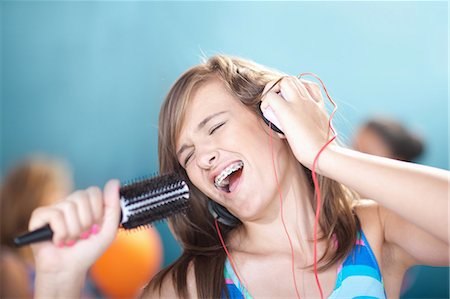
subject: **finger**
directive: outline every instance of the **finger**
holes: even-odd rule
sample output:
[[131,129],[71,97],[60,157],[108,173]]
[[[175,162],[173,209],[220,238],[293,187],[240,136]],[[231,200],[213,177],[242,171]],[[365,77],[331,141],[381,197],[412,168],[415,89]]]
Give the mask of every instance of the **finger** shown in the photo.
[[262,96],[260,107],[263,112],[269,107],[271,106],[271,103],[275,100],[273,99],[280,101],[280,100],[284,100],[281,94],[281,89],[280,82],[286,77],[282,77],[276,80],[273,80],[267,83],[264,89]]
[[82,231],[85,232],[89,230],[93,223],[93,214],[91,210],[91,206],[89,202],[90,199],[87,191],[83,191],[85,192],[79,192],[77,197],[73,197],[69,198],[76,206],[78,215],[79,218]]
[[320,86],[314,82],[306,80],[301,79],[300,81],[301,81],[307,90],[312,99],[318,103],[323,103],[323,99],[322,94],[320,88]]
[[119,192],[120,184],[118,180],[111,180],[106,183],[104,190],[103,203],[104,201],[104,216],[103,220],[102,227],[106,227],[111,228],[111,231],[116,231],[120,221],[120,213]]
[[288,108],[288,102],[278,93],[271,91],[269,91],[260,104],[260,108],[265,118],[276,126],[282,131],[282,124],[279,117],[280,116],[284,115]]
[[[68,233],[68,240],[66,240],[66,245],[72,245],[78,238],[82,232],[82,230],[78,213],[76,204],[72,200],[67,200],[55,206],[63,212],[67,227]],[[82,191],[76,191],[72,196],[80,196],[77,192],[84,192]]]
[[86,190],[89,196],[89,204],[90,204],[94,223],[100,223],[103,216],[104,203],[103,202],[103,197],[101,189],[95,186],[91,187],[90,187]]
[[280,92],[280,88],[279,84],[280,80],[284,77],[280,78],[279,79],[270,81],[266,84],[262,94],[264,98],[264,96],[270,91],[272,92],[279,93]]
[[323,101],[322,92],[320,91],[320,87],[316,83],[309,81],[301,80],[301,84],[305,87],[308,93],[310,98],[321,107],[323,107],[325,106],[325,102]]
[[31,218],[29,224],[29,232],[40,228],[48,224],[49,224],[53,232],[53,236],[52,240],[55,245],[61,245],[65,242],[68,237],[68,232],[67,227],[63,213],[60,210],[53,207],[39,207],[32,212]]
[[308,92],[304,85],[300,82],[300,80],[296,77],[289,76],[289,77],[282,78],[284,79],[280,82],[281,90],[281,91],[284,97],[287,101],[294,101],[297,99],[309,99],[310,97]]

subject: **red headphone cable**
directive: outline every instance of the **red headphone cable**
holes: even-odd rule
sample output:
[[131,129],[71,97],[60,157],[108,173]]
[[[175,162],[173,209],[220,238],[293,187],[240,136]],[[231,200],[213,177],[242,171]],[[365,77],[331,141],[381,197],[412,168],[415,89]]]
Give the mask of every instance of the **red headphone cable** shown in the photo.
[[330,115],[328,123],[328,127],[333,134],[332,138],[320,149],[315,158],[313,164],[311,171],[312,173],[312,177],[315,189],[316,197],[316,212],[314,226],[314,272],[316,280],[317,285],[322,299],[324,298],[323,293],[318,276],[317,267],[317,231],[320,214],[321,206],[321,194],[316,172],[316,169],[319,157],[329,144],[330,144],[337,138],[337,134],[332,124],[332,120],[337,109],[337,104],[333,101],[328,92],[322,80],[316,75],[312,73],[302,73],[298,76],[298,80],[302,78],[300,77],[309,75],[317,79],[321,84],[325,92],[327,97],[333,106],[333,110]]
[[[218,233],[219,238],[223,248],[224,249],[232,267],[241,285],[243,285],[243,281],[240,277],[239,275],[233,259],[230,254],[223,239],[222,234],[221,234],[217,219],[215,219],[215,223],[216,229]],[[242,290],[242,295],[244,299],[246,298],[244,293]]]

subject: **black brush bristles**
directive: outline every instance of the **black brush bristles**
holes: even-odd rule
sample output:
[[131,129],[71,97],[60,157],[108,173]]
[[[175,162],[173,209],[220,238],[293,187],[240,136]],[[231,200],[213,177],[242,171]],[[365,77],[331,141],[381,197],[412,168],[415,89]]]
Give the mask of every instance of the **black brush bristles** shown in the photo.
[[[147,226],[156,221],[160,221],[183,212],[188,208],[189,202],[189,188],[185,181],[184,182],[178,174],[166,174],[165,175],[155,176],[151,178],[141,179],[125,185],[120,188],[121,226],[126,229],[132,229]],[[16,246],[21,246],[40,241],[51,240],[53,235],[50,225],[46,225],[41,228],[24,234],[15,238],[14,242]]]
[[142,179],[120,188],[120,200],[122,213],[121,226],[126,229],[131,229],[151,224],[156,221],[162,220],[184,211],[188,208],[189,190],[188,185],[181,179],[179,175],[173,174],[168,174],[146,179]]

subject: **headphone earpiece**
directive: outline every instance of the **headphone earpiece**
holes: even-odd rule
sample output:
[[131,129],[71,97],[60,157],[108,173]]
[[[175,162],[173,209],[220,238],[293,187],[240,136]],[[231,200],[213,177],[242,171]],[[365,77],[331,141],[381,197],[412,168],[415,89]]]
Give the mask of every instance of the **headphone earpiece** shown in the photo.
[[219,204],[209,199],[208,204],[208,209],[211,214],[216,220],[225,225],[232,227],[234,227],[241,223],[241,221],[236,217],[229,212],[226,208]]
[[[268,112],[264,113],[261,109],[261,107],[259,107],[259,113],[260,115],[268,126],[274,131],[277,133],[284,134],[282,130],[279,127],[278,121],[273,114],[273,113]],[[278,125],[278,126],[276,125],[277,123]]]

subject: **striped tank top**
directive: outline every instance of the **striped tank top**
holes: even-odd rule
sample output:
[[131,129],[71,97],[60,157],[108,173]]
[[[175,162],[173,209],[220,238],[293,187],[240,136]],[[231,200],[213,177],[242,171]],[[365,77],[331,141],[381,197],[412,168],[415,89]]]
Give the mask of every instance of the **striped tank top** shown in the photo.
[[[386,299],[386,295],[381,273],[377,262],[373,252],[362,230],[358,234],[356,244],[343,262],[338,268],[336,281],[334,289],[332,293],[328,299],[345,298],[371,299],[380,298]],[[254,299],[252,297],[238,279],[228,259],[225,262],[224,274],[226,287],[229,294],[229,298],[243,298],[243,293],[246,299]],[[224,291],[221,298],[226,298]]]

